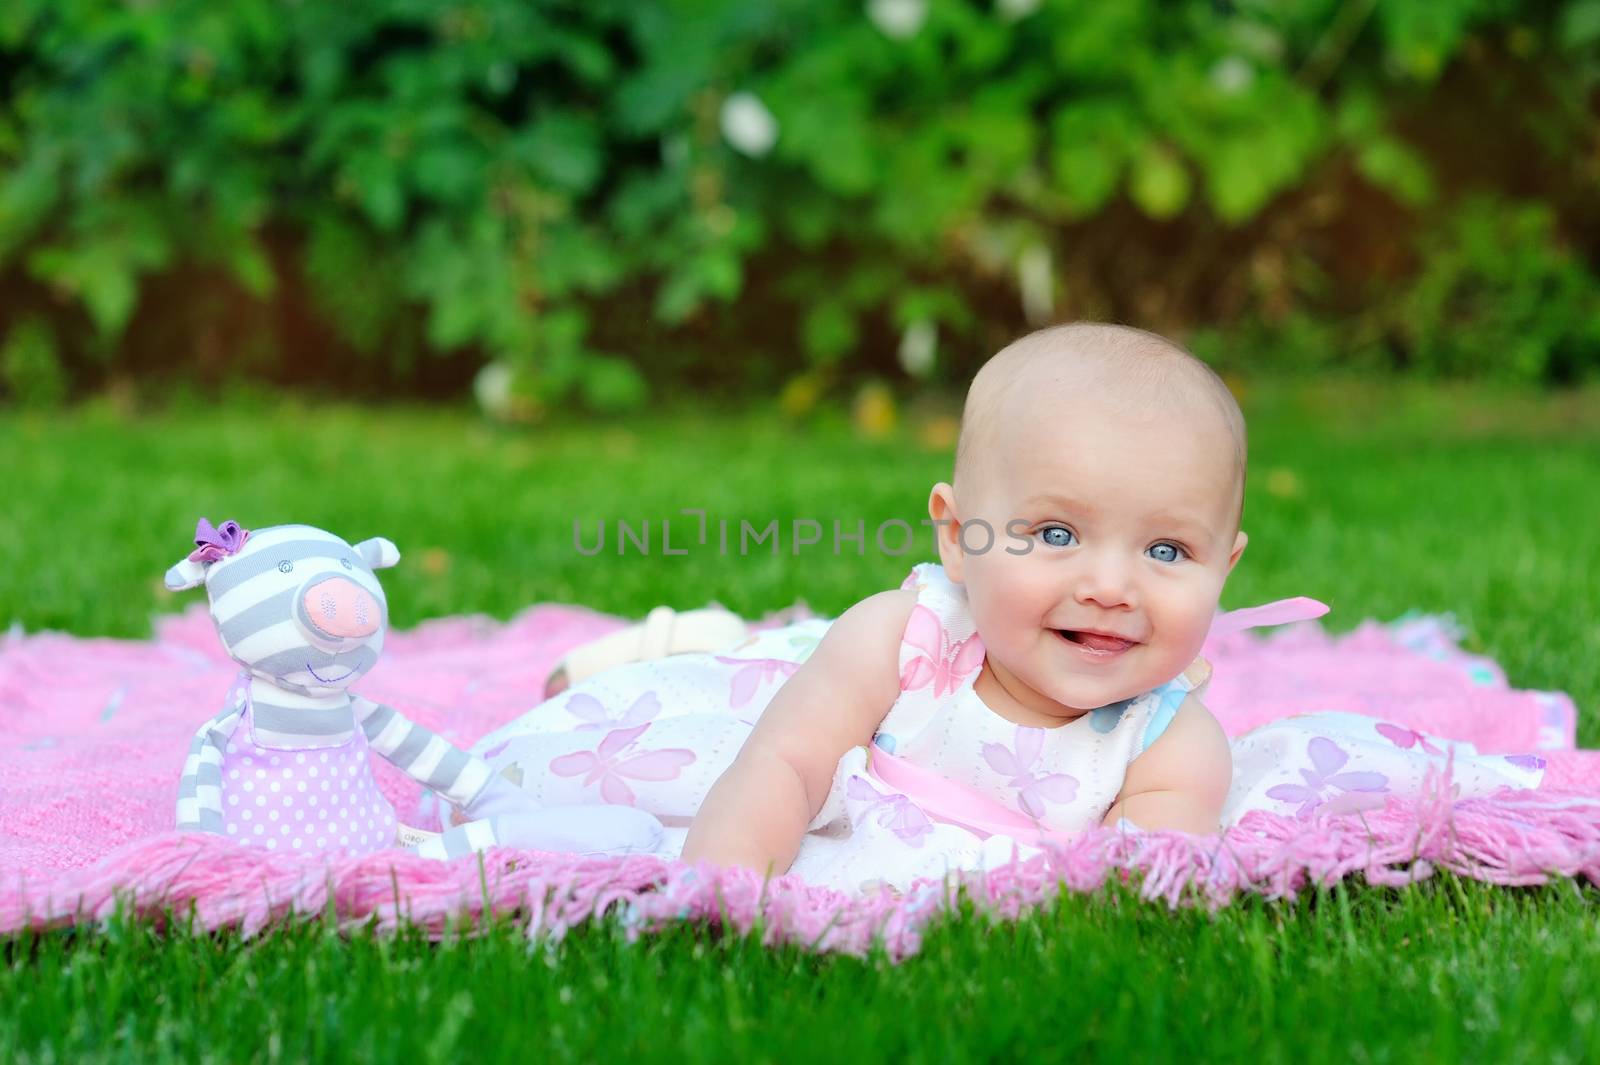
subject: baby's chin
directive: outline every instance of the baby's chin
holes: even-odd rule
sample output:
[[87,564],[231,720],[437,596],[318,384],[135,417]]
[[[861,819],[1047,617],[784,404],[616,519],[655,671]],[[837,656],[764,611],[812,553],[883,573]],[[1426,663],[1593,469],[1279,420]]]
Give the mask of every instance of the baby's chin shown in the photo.
[[1106,706],[1132,699],[1158,686],[1162,682],[1154,682],[1147,685],[1131,688],[1123,686],[1098,692],[1087,690],[1082,686],[1078,686],[1076,690],[1064,693],[1064,697],[1056,699],[1064,707],[1072,712],[1073,716],[1091,712]]
[[1117,676],[1098,679],[1079,675],[1060,679],[1043,690],[1054,700],[1069,710],[1085,713],[1112,704],[1133,698],[1160,687],[1173,679],[1178,674],[1166,675],[1147,667],[1119,671]]

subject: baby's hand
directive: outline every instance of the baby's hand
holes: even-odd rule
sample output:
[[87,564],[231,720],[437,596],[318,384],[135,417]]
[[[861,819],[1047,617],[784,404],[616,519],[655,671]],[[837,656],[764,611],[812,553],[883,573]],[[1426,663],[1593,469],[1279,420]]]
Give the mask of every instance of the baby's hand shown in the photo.
[[781,876],[793,863],[807,827],[826,802],[840,758],[852,747],[867,745],[899,691],[898,644],[915,601],[914,591],[896,590],[876,594],[854,605],[832,623],[813,652],[774,694],[734,761],[711,789],[692,823],[683,850],[684,861],[745,868]]

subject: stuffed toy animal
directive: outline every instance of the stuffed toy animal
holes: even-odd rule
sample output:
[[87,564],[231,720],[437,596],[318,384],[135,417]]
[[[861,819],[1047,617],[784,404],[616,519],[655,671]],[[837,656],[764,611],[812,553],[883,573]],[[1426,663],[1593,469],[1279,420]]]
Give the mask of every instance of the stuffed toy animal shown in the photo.
[[[393,709],[347,691],[378,660],[388,622],[386,597],[374,571],[397,564],[400,553],[388,539],[374,537],[353,545],[324,530],[300,524],[246,530],[233,520],[216,527],[203,518],[196,527],[194,551],[167,571],[164,585],[173,592],[205,585],[213,620],[227,654],[243,668],[219,711],[196,732],[183,768],[177,804],[177,829],[219,834],[246,845],[281,851],[366,854],[399,844],[427,857],[447,858],[501,844],[544,850],[613,853],[653,850],[662,836],[661,824],[648,814],[622,805],[540,809],[527,793],[494,773],[485,761],[460,749]],[[377,787],[368,753],[374,751],[458,809],[458,823],[440,835],[404,827]]]

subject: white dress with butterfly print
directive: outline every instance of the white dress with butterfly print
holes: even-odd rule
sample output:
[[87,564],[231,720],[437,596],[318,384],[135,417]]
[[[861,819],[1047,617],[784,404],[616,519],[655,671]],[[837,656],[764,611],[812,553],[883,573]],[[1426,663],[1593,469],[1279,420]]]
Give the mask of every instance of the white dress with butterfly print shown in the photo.
[[[723,652],[679,655],[621,666],[592,676],[479,741],[473,750],[547,806],[600,801],[633,805],[657,815],[667,828],[667,852],[675,856],[706,793],[729,765],[775,692],[814,649],[832,620],[812,619],[758,632]],[[1054,729],[1023,728],[998,716],[981,703],[972,687],[984,659],[961,589],[934,562],[916,565],[902,586],[918,588],[918,600],[902,637],[899,662],[902,692],[881,723],[876,740],[885,750],[986,794],[1051,829],[1068,831],[1098,822],[1119,792],[1127,764],[1143,750],[1153,721],[1175,709],[1187,688],[1182,679]],[[851,889],[874,879],[896,884],[1011,856],[1011,841],[997,837],[988,844],[964,828],[931,820],[868,772],[866,748],[855,748],[842,758],[830,793],[811,825],[792,870],[814,881]]]
[[[832,621],[818,618],[760,631],[723,651],[632,663],[596,674],[480,740],[472,751],[551,808],[602,801],[636,806],[657,816],[666,828],[661,855],[675,858],[706,793],[732,761],[777,689],[812,652]],[[895,757],[951,781],[1051,831],[1069,832],[1099,823],[1121,788],[1127,767],[1159,734],[1189,689],[1184,678],[1050,729],[1020,727],[989,710],[972,688],[984,659],[961,586],[951,582],[937,563],[916,565],[902,586],[917,588],[918,600],[902,636],[899,657],[901,693],[880,724],[874,742]],[[1353,713],[1323,712],[1277,720],[1233,739],[1234,780],[1221,820],[1230,825],[1252,810],[1302,818],[1358,812],[1391,798],[1417,795],[1452,753],[1455,791],[1462,797],[1485,795],[1500,787],[1536,788],[1543,769],[1537,756],[1480,756],[1471,744],[1441,739]],[[917,880],[1003,864],[1036,848],[1004,834],[984,836],[934,816],[871,770],[867,747],[857,747],[842,756],[831,788],[790,870],[811,882],[853,892],[881,883],[904,889]]]

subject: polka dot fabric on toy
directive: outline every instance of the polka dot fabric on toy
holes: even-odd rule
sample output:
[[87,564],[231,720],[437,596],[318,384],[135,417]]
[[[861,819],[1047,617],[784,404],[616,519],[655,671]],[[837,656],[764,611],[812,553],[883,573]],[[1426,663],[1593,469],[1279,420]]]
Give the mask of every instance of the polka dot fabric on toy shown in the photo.
[[248,709],[243,723],[226,745],[220,773],[224,830],[227,837],[247,845],[298,853],[332,851],[366,855],[394,844],[398,821],[392,806],[379,791],[370,770],[367,740],[359,727],[342,745],[317,749],[295,750],[262,747],[254,741],[254,724]]

